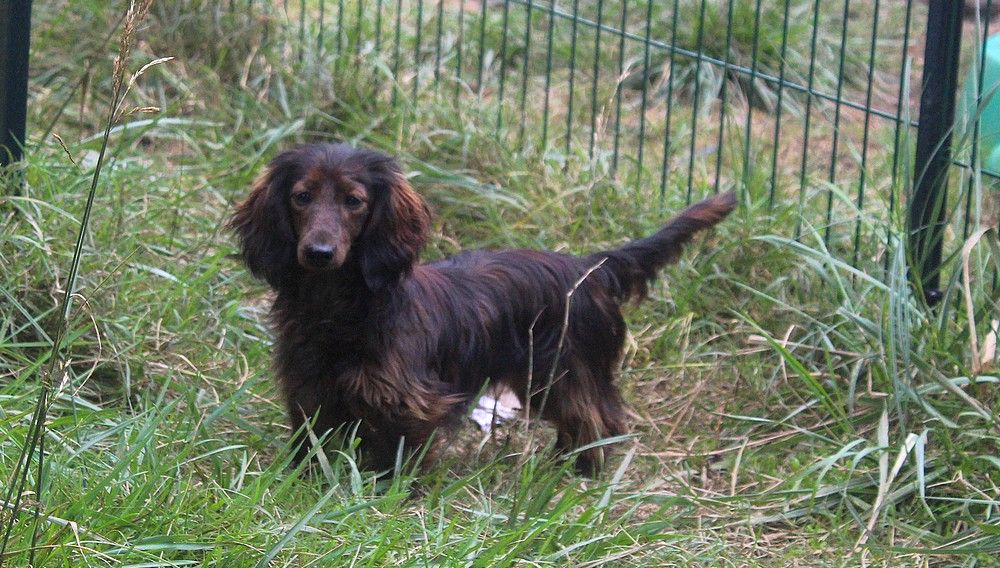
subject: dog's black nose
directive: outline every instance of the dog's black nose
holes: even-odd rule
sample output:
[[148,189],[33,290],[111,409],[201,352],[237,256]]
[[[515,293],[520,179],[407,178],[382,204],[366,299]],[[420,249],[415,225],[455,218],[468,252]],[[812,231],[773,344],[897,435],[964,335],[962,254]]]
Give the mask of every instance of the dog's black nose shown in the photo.
[[327,266],[333,258],[334,252],[334,247],[327,245],[309,245],[305,252],[305,256],[308,263],[312,266],[318,268],[322,268]]

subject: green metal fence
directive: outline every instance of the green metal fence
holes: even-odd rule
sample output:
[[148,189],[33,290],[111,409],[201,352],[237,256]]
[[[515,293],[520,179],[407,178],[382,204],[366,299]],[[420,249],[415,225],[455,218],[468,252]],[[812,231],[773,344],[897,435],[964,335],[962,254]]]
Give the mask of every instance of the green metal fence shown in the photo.
[[[228,19],[250,25],[267,18],[282,31],[266,41],[281,42],[290,65],[326,67],[337,79],[351,74],[356,66],[379,70],[386,83],[372,104],[400,107],[427,100],[469,111],[524,155],[557,164],[584,166],[617,178],[652,208],[688,202],[703,194],[733,189],[753,206],[778,210],[794,206],[803,213],[787,230],[790,237],[816,240],[857,267],[887,266],[894,247],[888,225],[902,223],[910,206],[911,232],[918,236],[909,259],[920,275],[938,270],[943,219],[951,222],[951,242],[967,234],[989,172],[979,167],[978,119],[955,125],[953,152],[941,143],[953,120],[936,106],[932,117],[940,132],[921,134],[929,151],[915,163],[914,153],[924,99],[955,100],[955,92],[940,94],[942,68],[924,68],[934,49],[946,47],[961,58],[944,58],[952,75],[973,80],[974,109],[989,100],[993,90],[982,87],[991,2],[870,0],[287,0],[281,4],[256,0],[204,0],[197,14],[220,26]],[[944,174],[929,170],[930,156],[945,159]],[[914,214],[910,187],[918,187],[919,214]],[[936,280],[919,280],[925,287],[936,288]],[[933,29],[947,15],[951,24]],[[965,36],[964,51],[957,51],[958,40]]]
[[[691,200],[705,192],[735,189],[749,202],[771,205],[793,201],[802,211],[802,223],[788,229],[791,235],[820,234],[827,246],[855,265],[889,263],[889,232],[879,228],[904,213],[898,209],[911,201],[907,191],[925,170],[911,158],[918,126],[924,50],[949,39],[935,36],[933,45],[925,46],[929,21],[925,3],[908,1],[728,0],[302,0],[281,6],[280,15],[297,25],[299,59],[313,57],[336,67],[380,60],[395,79],[386,104],[435,95],[459,106],[474,105],[493,116],[498,133],[516,147],[556,162],[586,161],[617,175],[652,202]],[[952,173],[950,189],[960,195],[949,211],[936,193],[931,200],[967,234],[973,198],[968,174]],[[981,16],[960,66],[977,66],[989,27]],[[965,172],[978,171],[976,137],[968,137],[955,154]],[[934,220],[916,218],[915,233],[936,227]],[[921,244],[931,248],[944,237],[934,230]],[[952,14],[962,11],[955,2],[934,2]],[[925,270],[935,271],[939,256]]]

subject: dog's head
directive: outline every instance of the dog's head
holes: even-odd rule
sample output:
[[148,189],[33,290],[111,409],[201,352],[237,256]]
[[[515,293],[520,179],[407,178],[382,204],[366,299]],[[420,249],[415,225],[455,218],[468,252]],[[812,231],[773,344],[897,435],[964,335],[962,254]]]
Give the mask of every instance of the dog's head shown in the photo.
[[393,284],[412,267],[427,239],[430,217],[426,202],[411,188],[395,159],[376,151],[358,149],[342,144],[313,144],[298,147],[277,155],[253,185],[249,198],[237,207],[230,226],[239,236],[244,261],[254,276],[265,279],[275,290],[285,287],[296,274],[332,272],[356,260],[368,287],[375,291]]

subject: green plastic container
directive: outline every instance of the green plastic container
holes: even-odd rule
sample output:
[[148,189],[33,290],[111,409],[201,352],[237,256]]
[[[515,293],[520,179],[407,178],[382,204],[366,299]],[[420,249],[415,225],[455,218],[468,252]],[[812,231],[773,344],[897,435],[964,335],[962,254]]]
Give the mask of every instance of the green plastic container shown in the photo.
[[[1000,33],[987,39],[985,54],[985,66],[982,83],[982,107],[979,135],[980,162],[982,169],[1000,176]],[[967,76],[959,110],[959,124],[964,124],[971,130],[974,126],[974,119],[977,111],[976,104],[976,90],[978,66],[973,65]]]

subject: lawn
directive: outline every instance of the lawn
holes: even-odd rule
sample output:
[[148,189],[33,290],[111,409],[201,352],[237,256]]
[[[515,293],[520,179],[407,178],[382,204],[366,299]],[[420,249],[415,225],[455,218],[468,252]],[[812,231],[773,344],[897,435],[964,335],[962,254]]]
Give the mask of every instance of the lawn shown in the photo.
[[[156,1],[148,13],[127,15],[125,2],[47,0],[34,2],[27,158],[0,174],[0,560],[4,566],[578,566],[995,565],[1000,546],[1000,432],[996,346],[998,243],[989,184],[975,174],[949,204],[961,218],[966,197],[981,206],[965,237],[960,219],[948,231],[944,302],[930,309],[908,282],[902,210],[913,166],[891,152],[909,153],[913,141],[880,122],[868,132],[863,113],[846,112],[838,129],[817,104],[809,155],[802,157],[804,99],[718,73],[699,81],[690,62],[675,62],[677,83],[653,76],[671,70],[670,59],[630,47],[622,74],[613,36],[574,35],[565,20],[550,34],[547,14],[527,17],[524,3],[490,3],[482,19],[480,2],[422,2],[423,50],[414,49],[414,8],[409,1],[397,24],[394,2],[331,2],[292,2],[271,11],[243,9],[244,2]],[[689,200],[719,189],[737,189],[742,205],[724,224],[696,241],[638,305],[625,310],[630,332],[618,382],[633,412],[633,436],[614,444],[611,461],[599,478],[581,478],[552,449],[551,429],[516,419],[486,437],[470,423],[442,461],[423,471],[410,463],[394,478],[357,468],[351,436],[326,443],[319,469],[292,468],[283,406],[270,370],[269,291],[240,265],[226,221],[261,169],[278,151],[304,141],[343,141],[396,154],[435,214],[427,261],[475,248],[529,247],[586,254],[651,232]],[[873,100],[890,110],[909,93],[899,79],[902,2],[884,2],[886,60],[869,66],[867,40],[852,36],[844,64],[855,79],[838,87],[863,102],[867,93],[858,73],[879,77]],[[785,74],[807,81],[813,2],[788,1],[796,24],[788,33]],[[820,89],[835,89],[842,14],[838,5],[822,13]],[[761,72],[780,74],[782,11],[768,7],[760,17],[771,39],[760,51]],[[735,1],[737,64],[751,64],[752,2]],[[696,49],[700,3],[685,0],[678,44]],[[590,20],[619,18],[619,2],[573,1]],[[566,91],[574,49],[600,74],[577,74],[576,93]],[[655,5],[652,37],[671,35],[664,1]],[[867,6],[850,13],[851,30],[871,30],[874,14]],[[701,86],[725,84],[733,106],[727,110]],[[644,34],[642,4],[625,16]],[[508,49],[477,53],[480,32],[489,44]],[[718,49],[722,35],[699,40],[705,50]],[[859,172],[869,194],[858,206]],[[392,30],[403,28],[400,59]],[[725,12],[700,18],[718,27]]]

